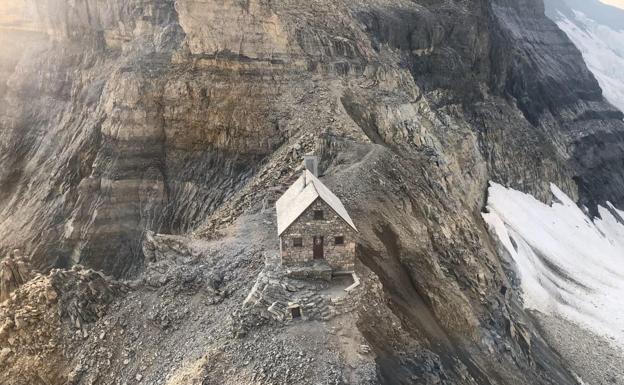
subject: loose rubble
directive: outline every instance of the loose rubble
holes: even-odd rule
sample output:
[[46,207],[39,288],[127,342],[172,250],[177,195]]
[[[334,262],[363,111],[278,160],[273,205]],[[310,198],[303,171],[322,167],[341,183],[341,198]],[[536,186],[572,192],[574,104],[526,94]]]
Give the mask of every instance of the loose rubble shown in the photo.
[[[113,301],[122,298],[127,289],[124,285],[105,276],[101,273],[75,266],[72,270],[53,269],[49,274],[35,274],[32,279],[11,293],[10,298],[0,304],[0,372],[6,373],[6,379],[3,385],[37,383],[41,381],[49,383],[61,383],[66,379],[67,357],[71,355],[73,345],[83,343],[90,335],[94,323],[103,317]],[[70,372],[70,378],[77,376],[79,371]]]

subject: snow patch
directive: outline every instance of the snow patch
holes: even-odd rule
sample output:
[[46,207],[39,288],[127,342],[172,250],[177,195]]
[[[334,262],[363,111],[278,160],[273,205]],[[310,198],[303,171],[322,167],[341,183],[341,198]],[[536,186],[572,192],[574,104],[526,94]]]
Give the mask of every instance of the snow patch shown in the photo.
[[624,112],[624,30],[614,30],[587,17],[582,13],[575,10],[573,20],[560,12],[556,23],[568,36],[581,52],[587,65],[598,81],[603,91],[604,97],[616,107]]
[[591,219],[563,192],[556,185],[550,185],[555,201],[550,207],[529,195],[491,182],[487,207],[488,212],[482,215],[491,233],[498,238],[515,263],[521,283],[525,308],[537,310],[547,314],[559,315],[580,326],[607,337],[616,344],[624,347],[624,213],[610,204],[606,207],[599,207],[600,218]]

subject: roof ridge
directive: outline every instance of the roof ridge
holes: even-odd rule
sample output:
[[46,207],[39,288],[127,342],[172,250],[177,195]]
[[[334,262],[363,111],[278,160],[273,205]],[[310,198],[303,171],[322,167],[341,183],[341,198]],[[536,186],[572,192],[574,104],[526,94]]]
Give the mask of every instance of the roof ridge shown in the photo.
[[313,175],[310,171],[306,169],[306,173],[310,173],[309,174],[314,177],[311,179],[311,183],[314,189],[318,196],[318,197],[322,198],[321,194],[319,190],[316,185],[315,180],[315,179],[319,181],[320,183],[320,180]]

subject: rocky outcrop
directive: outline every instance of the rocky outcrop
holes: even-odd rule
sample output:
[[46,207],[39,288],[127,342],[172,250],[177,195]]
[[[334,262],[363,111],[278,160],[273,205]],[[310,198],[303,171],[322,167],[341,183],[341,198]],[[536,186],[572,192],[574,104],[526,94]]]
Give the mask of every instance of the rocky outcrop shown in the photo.
[[105,277],[100,273],[77,267],[70,271],[53,270],[49,275],[38,275],[15,291],[8,300],[0,304],[0,369],[3,373],[3,382],[7,384],[35,384],[64,383],[67,379],[67,357],[72,356],[69,347],[88,337],[88,325],[101,318],[106,312],[110,303],[116,298],[120,299],[125,290],[124,286]]
[[32,268],[28,262],[27,258],[16,255],[8,256],[1,260],[0,261],[0,302],[1,302],[9,298],[10,294],[30,279],[32,272]]

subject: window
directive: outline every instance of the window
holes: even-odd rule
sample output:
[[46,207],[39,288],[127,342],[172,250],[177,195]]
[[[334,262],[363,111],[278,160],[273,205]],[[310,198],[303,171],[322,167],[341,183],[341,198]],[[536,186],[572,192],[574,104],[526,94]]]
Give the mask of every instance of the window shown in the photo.
[[293,238],[293,247],[302,247],[302,238],[300,237],[297,237]]
[[323,210],[314,210],[314,220],[323,220],[324,218],[324,214]]
[[344,245],[344,236],[336,236],[335,239],[335,245]]

